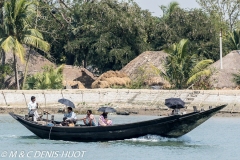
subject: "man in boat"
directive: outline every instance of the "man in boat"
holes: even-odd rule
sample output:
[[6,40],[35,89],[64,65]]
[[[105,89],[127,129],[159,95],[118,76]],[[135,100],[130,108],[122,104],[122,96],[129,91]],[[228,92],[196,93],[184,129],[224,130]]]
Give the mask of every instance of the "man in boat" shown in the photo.
[[31,100],[28,104],[29,114],[30,117],[33,117],[33,120],[36,121],[40,118],[40,117],[37,111],[38,106],[38,102],[37,104],[36,99],[34,95],[33,97],[32,95]]
[[67,113],[65,114],[64,115],[62,124],[61,122],[62,126],[66,126],[70,123],[72,123],[76,124],[77,118],[76,114],[72,111],[72,107],[68,107],[67,109]]
[[96,126],[96,121],[94,115],[92,114],[92,110],[88,110],[87,113],[86,117],[79,120],[83,120],[84,124],[88,126]]

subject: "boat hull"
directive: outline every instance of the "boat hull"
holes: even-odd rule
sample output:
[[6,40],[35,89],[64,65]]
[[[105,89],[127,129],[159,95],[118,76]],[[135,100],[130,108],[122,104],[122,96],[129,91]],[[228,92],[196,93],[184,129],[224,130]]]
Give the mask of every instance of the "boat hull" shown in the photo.
[[134,123],[117,125],[100,127],[100,126],[89,127],[89,126],[66,127],[62,127],[56,126],[52,127],[38,124],[34,122],[25,120],[24,117],[17,115],[11,112],[10,115],[32,132],[39,137],[45,139],[58,140],[73,141],[86,142],[103,141],[122,140],[127,139],[134,138],[147,135],[159,135],[165,137],[169,137],[173,138],[179,137],[189,132],[204,122],[226,106],[227,105],[223,105],[206,111],[200,112],[195,112],[183,115],[178,115],[160,118],[152,120]]

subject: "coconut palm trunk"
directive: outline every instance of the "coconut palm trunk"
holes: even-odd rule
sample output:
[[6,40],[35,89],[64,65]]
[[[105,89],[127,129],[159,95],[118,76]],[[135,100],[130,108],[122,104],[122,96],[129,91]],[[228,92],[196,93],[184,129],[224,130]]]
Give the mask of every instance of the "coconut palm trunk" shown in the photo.
[[[2,50],[1,51],[1,59],[2,57],[1,61],[2,59],[1,65],[4,66],[5,66],[6,57],[6,53]],[[2,84],[2,88],[5,88],[5,78],[2,78],[1,82]],[[3,69],[2,74],[4,74],[4,70]]]
[[6,55],[4,51],[2,49],[1,52],[1,59],[2,57],[1,61],[2,59],[1,65],[5,65],[6,57]]
[[19,90],[20,89],[18,76],[18,72],[17,59],[15,54],[13,52],[14,61],[14,65],[15,79],[16,89]]
[[27,59],[27,60],[24,71],[24,77],[22,85],[22,90],[26,89],[25,88],[26,79],[28,70],[28,66],[31,53],[31,46],[29,52]]
[[18,89],[20,89],[18,75],[17,56],[21,61],[22,63],[26,63],[24,58],[26,53],[26,48],[22,45],[24,44],[27,46],[31,46],[35,48],[39,49],[45,52],[49,52],[50,46],[47,42],[43,40],[43,36],[42,35],[38,30],[31,28],[31,23],[29,22],[32,22],[33,18],[32,14],[36,14],[36,12],[32,9],[34,8],[36,4],[32,1],[26,0],[11,0],[7,1],[4,1],[4,5],[3,9],[4,15],[3,14],[4,20],[4,29],[6,36],[2,37],[0,37],[1,42],[0,46],[5,52],[6,53],[13,53],[14,61],[14,67],[16,87]]

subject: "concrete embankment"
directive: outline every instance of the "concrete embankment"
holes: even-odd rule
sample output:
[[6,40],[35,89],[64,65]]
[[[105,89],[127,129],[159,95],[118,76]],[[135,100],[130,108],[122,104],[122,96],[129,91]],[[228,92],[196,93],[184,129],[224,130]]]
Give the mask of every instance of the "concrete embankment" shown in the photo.
[[203,90],[199,91],[191,90],[139,90],[117,89],[91,89],[89,90],[22,90],[18,91],[12,90],[4,90],[0,91],[0,113],[6,113],[10,111],[14,111],[21,110],[25,111],[27,104],[30,100],[30,96],[35,96],[41,108],[45,109],[58,110],[65,106],[60,104],[56,101],[61,98],[65,98],[70,100],[74,102],[77,108],[76,110],[96,109],[101,105],[111,105],[115,107],[120,110],[122,109],[141,110],[153,110],[161,109],[163,110],[167,108],[164,104],[164,100],[167,98],[176,97],[182,98],[186,103],[188,109],[192,109],[192,106],[196,106],[199,110],[200,108],[207,109],[211,106],[214,107],[218,105],[225,104],[229,105],[222,111],[227,112],[236,112],[240,113],[240,90]]

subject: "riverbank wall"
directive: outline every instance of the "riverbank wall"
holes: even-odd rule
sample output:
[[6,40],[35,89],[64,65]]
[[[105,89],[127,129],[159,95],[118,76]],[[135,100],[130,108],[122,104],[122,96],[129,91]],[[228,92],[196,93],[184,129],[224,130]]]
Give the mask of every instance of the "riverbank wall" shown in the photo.
[[164,104],[165,98],[177,97],[183,99],[186,103],[187,108],[191,110],[194,105],[199,109],[207,109],[211,106],[214,107],[223,104],[228,104],[228,106],[222,111],[227,112],[240,113],[240,91],[238,90],[172,90],[139,90],[117,89],[86,89],[82,90],[16,90],[0,90],[0,113],[5,113],[19,109],[27,109],[27,104],[30,100],[30,96],[35,96],[41,108],[49,109],[49,108],[57,110],[66,107],[63,105],[58,103],[58,99],[65,98],[70,100],[75,103],[77,109],[83,110],[97,108],[102,105],[109,105],[114,107],[119,110],[124,109],[130,109],[134,110],[141,109],[145,110],[152,109],[167,109]]

